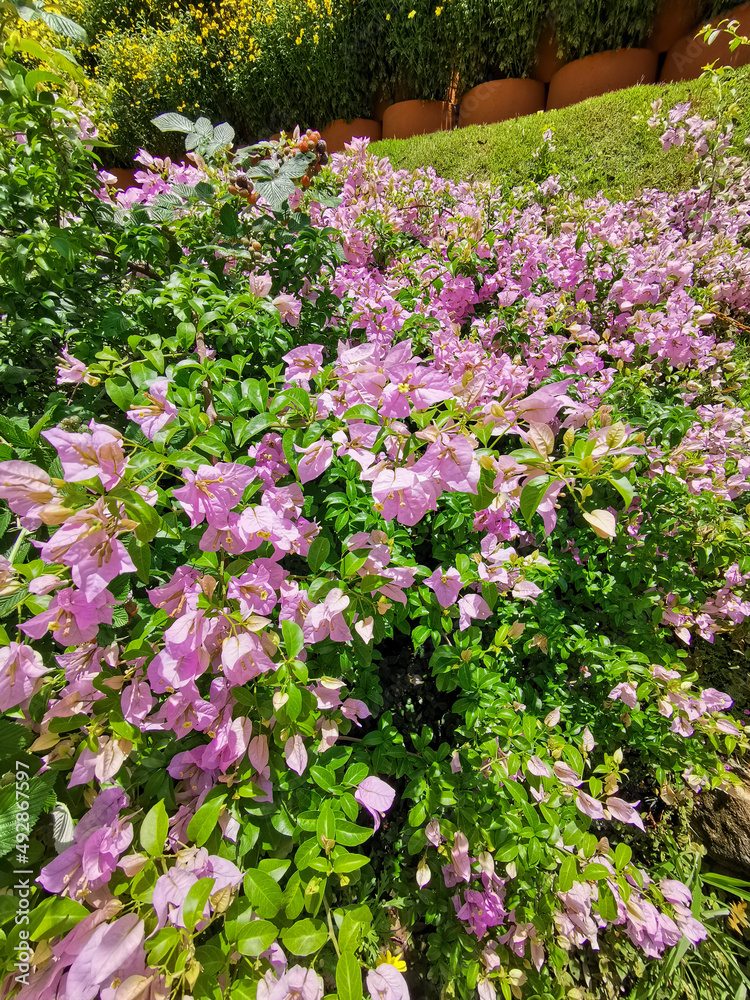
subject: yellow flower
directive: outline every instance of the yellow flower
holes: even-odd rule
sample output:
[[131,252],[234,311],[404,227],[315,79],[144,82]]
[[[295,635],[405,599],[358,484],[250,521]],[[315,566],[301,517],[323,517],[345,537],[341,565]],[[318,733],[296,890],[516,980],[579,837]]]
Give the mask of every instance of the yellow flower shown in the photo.
[[390,13],[389,12],[386,16],[386,20],[388,20],[389,21],[391,17]]
[[392,954],[390,950],[387,950],[384,956],[382,953],[377,960],[377,966],[388,964],[393,966],[399,971],[403,973],[407,970],[406,964],[401,955],[395,956]]
[[437,8],[436,6],[435,12],[436,16],[440,16],[442,12],[443,8],[442,6],[438,6]]
[[417,11],[413,10],[408,14],[408,19],[413,19],[415,16]]

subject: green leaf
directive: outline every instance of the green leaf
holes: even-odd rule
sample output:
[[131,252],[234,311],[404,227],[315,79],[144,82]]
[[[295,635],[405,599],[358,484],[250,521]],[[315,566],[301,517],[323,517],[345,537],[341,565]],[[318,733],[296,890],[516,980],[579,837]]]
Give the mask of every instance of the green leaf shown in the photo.
[[716,887],[737,896],[742,899],[750,901],[750,883],[741,879],[710,872],[708,873],[700,873],[700,878],[703,883]]
[[558,876],[557,886],[557,890],[561,892],[566,892],[570,890],[577,879],[578,875],[577,863],[575,857],[571,855],[567,855],[562,862]]
[[346,874],[358,870],[369,863],[369,858],[363,855],[349,853],[342,848],[335,849],[332,856],[334,873],[339,874]]
[[618,907],[617,902],[613,893],[607,884],[599,886],[597,906],[602,918],[610,922],[616,920],[618,915]]
[[583,871],[582,878],[586,880],[594,880],[596,881],[613,877],[612,873],[602,864],[594,862],[587,865]]
[[[56,775],[56,771],[48,771],[44,775],[32,777],[29,781],[29,789],[22,790],[29,807],[23,811],[28,812],[28,828],[33,831],[37,821],[42,812],[54,806],[56,798],[53,788]],[[18,809],[15,783],[0,788],[0,857],[7,854],[15,848],[17,827]]]
[[309,867],[311,862],[318,858],[321,852],[321,848],[316,839],[310,839],[303,842],[297,850],[295,854],[294,862],[297,869],[301,871]]
[[42,21],[55,32],[74,41],[85,45],[88,44],[88,37],[86,32],[83,27],[71,19],[53,11],[39,10],[38,13]]
[[35,441],[19,419],[12,419],[0,414],[0,436],[11,444],[24,449],[32,449],[35,445]]
[[336,827],[336,839],[339,844],[346,846],[357,846],[367,841],[371,837],[373,833],[372,829],[365,828],[344,820],[338,820]]
[[336,785],[335,776],[326,768],[319,765],[312,765],[309,770],[310,774],[315,782],[325,791],[328,791]]
[[362,1000],[363,994],[362,975],[360,965],[355,955],[351,952],[344,951],[339,957],[336,968],[336,986],[339,1000]]
[[623,475],[617,476],[613,475],[609,477],[610,481],[618,491],[623,499],[626,510],[633,500],[635,495],[635,490],[629,479]]
[[381,418],[374,408],[366,404],[356,404],[348,409],[343,415],[343,419],[348,420],[361,420],[376,424],[381,424]]
[[151,547],[149,543],[139,541],[135,535],[131,535],[127,543],[127,550],[136,568],[136,572],[139,580],[145,584],[149,583],[150,577],[151,555]]
[[89,911],[81,904],[69,898],[57,896],[45,899],[36,907],[30,915],[28,924],[29,936],[32,941],[44,940],[49,937],[65,934],[88,915]]
[[135,396],[135,390],[130,380],[123,376],[113,376],[105,380],[105,389],[110,399],[123,411],[127,411]]
[[195,845],[200,847],[206,842],[218,823],[218,819],[224,805],[224,797],[220,797],[209,800],[202,805],[190,821],[187,828],[187,836]]
[[193,931],[198,923],[204,919],[205,906],[213,890],[215,879],[211,877],[205,877],[200,879],[190,887],[183,903],[182,909],[184,925],[189,932]]
[[366,905],[362,904],[345,912],[338,934],[338,941],[341,951],[356,951],[372,921],[372,914]]
[[276,417],[270,413],[264,412],[259,414],[249,420],[242,433],[243,443],[261,432],[265,430],[276,422]]
[[169,819],[164,802],[160,800],[152,807],[146,815],[141,826],[140,835],[140,842],[145,851],[152,857],[162,856],[169,828]]
[[185,133],[189,133],[194,131],[194,125],[192,121],[184,116],[176,113],[164,113],[151,119],[151,123],[164,132],[169,131],[175,131]]
[[304,647],[304,643],[303,632],[300,626],[294,622],[284,619],[281,623],[281,629],[287,655],[289,659],[294,659]]
[[135,491],[123,486],[119,486],[110,491],[108,495],[121,500],[133,518],[138,524],[135,530],[135,535],[140,541],[145,542],[152,540],[161,527],[161,516]]
[[282,905],[282,891],[280,887],[271,875],[258,869],[251,869],[246,872],[243,883],[246,894],[250,900],[252,906],[259,916],[263,918],[275,917]]
[[313,539],[308,552],[307,558],[310,568],[313,573],[317,574],[327,558],[331,548],[329,540],[324,535],[318,535]]
[[287,407],[292,407],[303,413],[308,413],[310,409],[311,405],[309,394],[304,390],[299,387],[295,386],[291,388],[283,390],[274,397],[271,409],[274,414]]
[[316,826],[316,831],[319,842],[325,847],[324,840],[331,841],[335,841],[336,837],[336,822],[331,803],[330,801],[325,801],[320,811]]
[[630,861],[632,857],[632,849],[627,844],[619,843],[615,851],[614,860],[615,867],[618,871],[624,868]]
[[314,920],[310,918],[304,918],[282,931],[281,938],[285,948],[294,956],[308,956],[318,951],[325,943],[328,938],[328,933],[327,929],[321,920]]
[[534,478],[524,486],[520,500],[520,511],[530,527],[533,516],[542,500],[545,493],[550,484],[550,477],[547,475],[543,475]]
[[237,949],[241,954],[255,958],[268,948],[276,938],[278,933],[276,926],[268,920],[262,919],[248,922],[241,927],[237,943]]

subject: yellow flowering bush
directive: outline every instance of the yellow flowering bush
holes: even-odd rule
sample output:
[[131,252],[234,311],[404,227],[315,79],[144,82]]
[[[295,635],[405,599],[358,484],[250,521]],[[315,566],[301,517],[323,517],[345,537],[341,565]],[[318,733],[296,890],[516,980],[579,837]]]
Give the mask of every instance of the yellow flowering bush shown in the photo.
[[122,5],[110,0],[61,0],[67,14],[85,25],[91,44],[79,55],[102,86],[104,97],[99,103],[123,162],[127,163],[138,146],[148,145],[166,152],[178,152],[179,141],[155,132],[150,119],[167,110],[232,122],[242,140],[260,138],[296,126],[321,128],[334,119],[370,115],[375,84],[373,70],[377,48],[367,0],[179,0],[126,0]]

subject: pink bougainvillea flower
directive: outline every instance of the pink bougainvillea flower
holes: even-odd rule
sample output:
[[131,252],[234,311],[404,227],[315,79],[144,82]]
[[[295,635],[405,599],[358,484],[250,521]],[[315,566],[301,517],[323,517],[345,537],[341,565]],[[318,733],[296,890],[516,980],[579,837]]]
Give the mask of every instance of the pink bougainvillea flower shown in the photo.
[[427,825],[425,829],[425,834],[428,841],[434,845],[432,846],[439,847],[444,838],[441,836],[439,821],[436,819],[432,819]]
[[302,305],[301,301],[291,294],[285,293],[278,295],[272,300],[283,321],[294,327],[298,327]]
[[606,807],[612,817],[624,823],[634,825],[645,832],[645,828],[640,816],[635,808],[640,802],[629,803],[615,796],[611,796],[607,798]]
[[371,814],[374,820],[374,830],[379,829],[381,819],[392,805],[395,798],[395,790],[383,781],[375,776],[369,776],[362,781],[354,793],[355,800]]
[[89,433],[76,433],[64,431],[58,428],[42,431],[42,436],[56,448],[62,465],[66,481],[74,483],[88,480],[98,477],[105,489],[111,489],[119,484],[128,462],[122,447],[122,436],[117,430],[91,420],[89,424]]
[[409,1000],[408,986],[402,973],[392,964],[383,963],[374,970],[368,970],[366,977],[367,988],[373,1000]]
[[604,819],[604,808],[601,802],[579,789],[575,799],[577,808],[583,813],[593,819]]
[[201,464],[195,472],[189,469],[183,469],[186,485],[173,491],[173,495],[179,502],[190,518],[191,527],[195,527],[205,519],[213,527],[221,529],[227,527],[229,511],[240,502],[245,489],[255,478],[255,471],[247,466],[236,463],[218,463],[214,466]]
[[100,735],[98,739],[98,748],[95,753],[85,745],[77,760],[68,784],[68,788],[90,782],[95,778],[101,783],[109,782],[115,777],[127,756],[123,750],[118,739]]
[[276,669],[275,665],[267,655],[258,636],[248,632],[243,632],[226,639],[222,646],[221,658],[224,674],[233,686],[241,686],[261,674]]
[[[157,927],[161,928],[169,924],[176,927],[185,927],[182,908],[189,891],[199,879],[194,873],[175,866],[158,878],[154,887],[152,899],[152,905],[158,920]],[[204,917],[209,917],[207,904],[204,913]]]
[[323,347],[317,344],[310,344],[293,350],[284,355],[282,359],[287,365],[285,376],[287,382],[299,384],[309,387],[310,380],[322,369]]
[[478,619],[482,620],[491,617],[492,611],[482,597],[474,593],[463,596],[458,602],[459,614],[459,630],[462,631],[469,627],[473,619]]
[[73,581],[83,592],[88,600],[94,600],[119,574],[135,572],[135,567],[124,545],[117,536],[121,529],[119,519],[112,517],[105,507],[104,501],[100,499],[93,507],[75,512],[55,533],[49,541],[40,546],[40,555],[44,561],[52,564],[59,563],[70,567]]
[[44,665],[40,654],[24,643],[11,642],[0,650],[0,711],[5,711],[27,703],[43,683],[41,679],[49,670]]
[[248,616],[252,614],[267,616],[278,602],[278,596],[272,584],[269,568],[256,563],[251,565],[245,573],[238,577],[232,578],[227,589],[227,596],[231,599],[238,599],[243,615]]
[[538,756],[534,755],[529,758],[527,765],[528,771],[532,774],[539,777],[550,777],[551,773],[549,769]]
[[440,567],[423,581],[435,594],[437,599],[441,606],[446,608],[455,604],[462,586],[460,574],[456,568],[452,567],[445,571]]
[[23,526],[30,530],[38,528],[42,522],[40,515],[46,505],[51,504],[59,498],[59,493],[52,484],[49,475],[41,469],[31,463],[13,460],[0,462],[0,498],[7,500],[10,509],[21,517]]
[[459,879],[469,882],[471,878],[471,862],[469,856],[469,845],[468,840],[463,832],[459,831],[455,835],[451,853],[453,868]]
[[303,456],[298,463],[298,475],[301,483],[305,483],[319,477],[330,465],[333,458],[333,445],[331,441],[322,438],[305,448],[297,446],[297,451],[301,452]]
[[100,994],[100,990],[110,986],[115,981],[122,981],[132,973],[142,972],[145,968],[145,956],[143,948],[145,933],[144,923],[136,913],[130,913],[112,922],[99,925],[78,953],[68,969],[63,993],[58,995],[63,1000],[95,1000]]
[[48,892],[75,898],[79,889],[86,888],[94,889],[107,884],[117,865],[120,855],[126,851],[133,839],[133,828],[129,822],[119,818],[119,812],[129,805],[129,798],[119,786],[111,786],[98,794],[91,807],[75,827],[73,838],[74,843],[43,868],[37,880]]
[[622,700],[630,709],[637,709],[639,705],[637,698],[637,687],[633,682],[627,681],[619,684],[609,692],[608,698],[615,700]]
[[143,434],[151,440],[176,417],[178,410],[177,406],[166,398],[170,379],[162,378],[154,381],[145,392],[146,402],[133,404],[126,414],[129,418],[140,426]]
[[168,616],[175,617],[185,610],[196,610],[199,596],[202,592],[200,586],[200,574],[198,570],[189,566],[179,566],[168,583],[147,592],[149,599],[153,606],[164,610]]
[[56,381],[58,385],[65,383],[78,384],[85,382],[90,385],[94,386],[99,383],[99,379],[90,375],[87,366],[78,359],[74,357],[64,348],[58,360]]
[[37,615],[21,625],[21,630],[32,638],[39,639],[48,631],[52,631],[55,640],[63,646],[80,645],[91,641],[96,638],[100,624],[111,624],[113,611],[114,597],[108,590],[103,590],[90,600],[80,591],[73,588],[66,588],[54,596],[48,610]]
[[342,613],[350,605],[350,598],[339,588],[333,588],[326,596],[323,603],[314,605],[308,612],[303,629],[306,641],[311,642],[318,642],[324,639],[329,638],[336,642],[351,641],[353,638]]
[[292,770],[301,775],[304,771],[307,765],[308,755],[302,738],[298,733],[287,740],[284,747],[284,751],[287,764]]
[[272,284],[272,277],[266,273],[262,274],[253,273],[248,276],[248,289],[251,294],[258,298],[265,298],[271,290]]
[[436,502],[440,492],[440,487],[434,479],[420,476],[415,470],[401,467],[394,469],[385,468],[381,463],[362,473],[362,478],[372,482],[372,493],[375,510],[379,511],[385,520],[389,521],[395,518],[399,523],[410,526],[417,524],[424,516],[428,510],[436,510]]
[[678,903],[684,906],[690,906],[692,902],[692,894],[688,887],[678,880],[670,879],[662,879],[659,883],[659,888],[666,900],[672,903]]
[[258,984],[256,996],[256,1000],[321,1000],[324,990],[323,983],[317,973],[312,970],[299,966],[293,966],[281,975],[279,979],[273,971],[269,970],[263,979]]
[[498,893],[490,889],[484,892],[467,888],[464,892],[464,902],[461,906],[460,896],[455,896],[453,900],[457,918],[466,922],[470,930],[479,938],[484,937],[488,929],[502,924],[507,916],[503,903],[505,894],[504,890]]
[[582,781],[576,771],[568,765],[561,761],[557,761],[553,766],[554,773],[562,783],[570,786],[577,787],[581,785]]

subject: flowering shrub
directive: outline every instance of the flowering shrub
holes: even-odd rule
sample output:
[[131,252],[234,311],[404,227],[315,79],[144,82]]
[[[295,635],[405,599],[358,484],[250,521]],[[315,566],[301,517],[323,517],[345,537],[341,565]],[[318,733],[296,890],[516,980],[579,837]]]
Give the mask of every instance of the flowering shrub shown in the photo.
[[[727,694],[697,676],[692,651],[748,618],[746,365],[736,339],[750,294],[746,181],[730,161],[717,188],[680,199],[651,190],[627,204],[555,194],[570,182],[513,193],[441,180],[430,170],[396,173],[359,141],[304,186],[322,160],[302,135],[179,167],[141,152],[138,189],[114,195],[106,174],[59,223],[77,257],[65,295],[76,298],[75,276],[110,267],[64,324],[54,392],[25,397],[26,416],[0,419],[0,495],[8,507],[2,518],[0,696],[4,773],[23,787],[31,839],[16,842],[9,799],[0,797],[0,849],[34,877],[28,910],[2,895],[4,995],[24,1000],[213,997],[395,1000],[447,991],[462,998],[586,996],[580,962],[615,956],[606,981],[619,991],[632,964],[700,944],[709,932],[690,887],[647,848],[659,791],[728,786],[748,738]],[[32,174],[40,134],[52,156],[82,164],[86,141],[71,134],[68,107],[52,116],[19,65],[13,90],[4,92],[3,140],[15,178]]]

